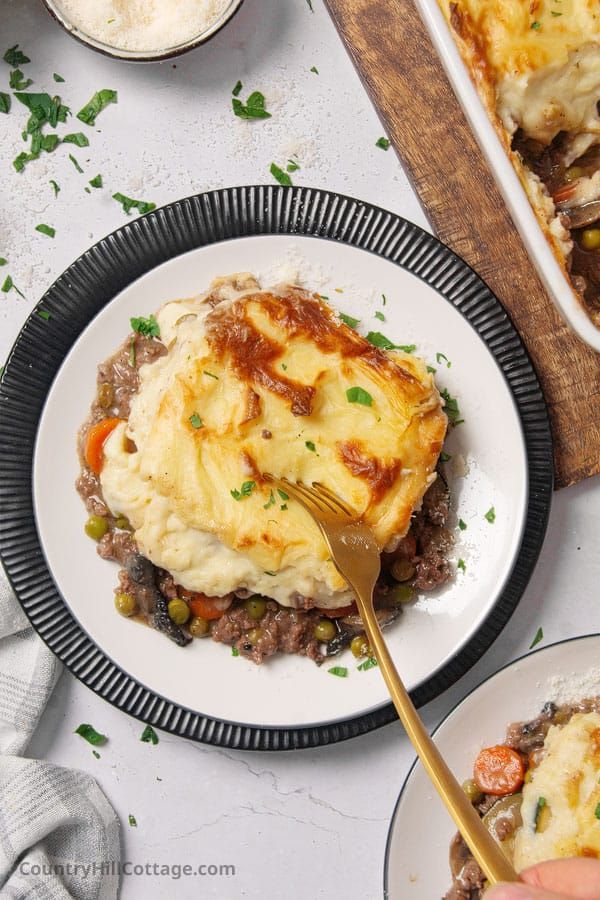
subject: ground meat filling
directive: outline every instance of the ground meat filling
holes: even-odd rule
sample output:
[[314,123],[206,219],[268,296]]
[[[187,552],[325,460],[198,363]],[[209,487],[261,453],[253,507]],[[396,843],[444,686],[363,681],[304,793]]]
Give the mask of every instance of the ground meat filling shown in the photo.
[[[537,717],[531,721],[512,723],[507,730],[505,744],[528,758],[530,753],[542,748],[551,725],[564,726],[575,713],[600,712],[600,697],[594,697],[571,704],[557,705],[552,702],[546,703]],[[461,836],[457,834],[451,843],[449,857],[453,884],[442,900],[480,900],[484,893],[485,877]],[[496,838],[500,841],[504,841],[511,837],[519,825],[513,817],[501,815],[494,820],[494,830]],[[476,804],[476,808],[482,819],[502,798],[492,795],[484,795]]]
[[[176,584],[169,572],[154,566],[140,554],[127,520],[111,513],[104,501],[99,477],[85,464],[84,449],[89,429],[104,418],[128,418],[132,399],[139,387],[139,370],[142,365],[153,363],[168,352],[161,341],[133,333],[115,354],[98,367],[97,392],[88,417],[77,436],[81,470],[76,486],[89,514],[106,519],[107,531],[97,544],[101,558],[118,562],[120,567],[115,595],[130,598],[136,617],[162,632],[181,647],[191,641],[189,622],[180,627],[169,618],[168,603],[174,600],[190,602],[192,595]],[[241,587],[234,597],[224,601],[219,617],[206,623],[202,635],[232,647],[234,652],[258,664],[278,652],[303,655],[319,664],[345,649],[365,629],[354,605],[344,610],[344,616],[325,619],[326,613],[315,608],[311,598],[296,596],[296,608],[287,608],[267,598],[259,622],[249,614],[245,601],[250,597],[250,592]],[[410,530],[393,552],[382,554],[382,572],[375,590],[374,603],[381,626],[385,627],[395,621],[413,590],[432,591],[447,582],[453,575],[448,557],[454,541],[446,525],[450,512],[450,498],[447,485],[441,472],[424,497],[421,509],[414,516]],[[325,641],[315,636],[315,627],[326,620],[330,637]]]

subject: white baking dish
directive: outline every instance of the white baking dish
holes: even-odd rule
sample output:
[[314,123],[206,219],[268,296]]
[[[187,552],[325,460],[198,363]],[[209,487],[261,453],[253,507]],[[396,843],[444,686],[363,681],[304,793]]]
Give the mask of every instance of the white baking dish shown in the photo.
[[449,79],[477,140],[487,159],[509,209],[514,222],[549,294],[558,309],[577,335],[594,349],[600,352],[600,331],[592,323],[556,260],[516,173],[507,155],[472,82],[467,68],[464,64],[449,28],[436,0],[414,0],[433,41]]

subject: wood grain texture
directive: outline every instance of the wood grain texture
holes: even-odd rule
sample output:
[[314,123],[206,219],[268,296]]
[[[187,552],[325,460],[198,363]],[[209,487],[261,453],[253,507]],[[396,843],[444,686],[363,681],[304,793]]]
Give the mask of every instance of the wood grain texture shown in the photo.
[[554,435],[556,487],[565,486],[600,472],[600,357],[572,334],[550,301],[525,250],[485,160],[473,136],[412,0],[326,0],[333,18],[360,73],[438,237],[476,269],[503,303],[519,330],[536,367],[549,407]]

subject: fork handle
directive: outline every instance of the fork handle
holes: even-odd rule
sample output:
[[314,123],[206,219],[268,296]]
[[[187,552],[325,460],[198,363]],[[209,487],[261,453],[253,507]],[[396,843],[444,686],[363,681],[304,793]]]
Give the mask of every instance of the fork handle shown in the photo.
[[366,596],[356,591],[358,607],[364,623],[367,636],[401,722],[421,762],[470,850],[491,884],[518,881],[518,875],[498,844],[484,826],[479,816],[441,755],[422,722],[404,686],[389,652],[374,611],[372,596]]

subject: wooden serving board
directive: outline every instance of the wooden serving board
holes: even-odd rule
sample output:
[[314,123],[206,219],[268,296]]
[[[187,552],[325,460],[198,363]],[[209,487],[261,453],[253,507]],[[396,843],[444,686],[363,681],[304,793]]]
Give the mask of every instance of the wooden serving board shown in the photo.
[[573,335],[555,310],[530,261],[487,164],[476,143],[412,0],[326,0],[333,18],[360,73],[438,237],[475,268],[501,300],[519,330],[537,369],[550,411],[555,443],[556,487],[568,485],[600,472],[600,356]]

